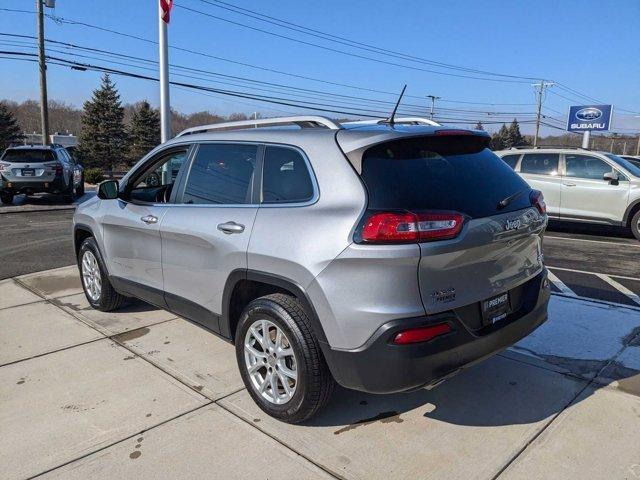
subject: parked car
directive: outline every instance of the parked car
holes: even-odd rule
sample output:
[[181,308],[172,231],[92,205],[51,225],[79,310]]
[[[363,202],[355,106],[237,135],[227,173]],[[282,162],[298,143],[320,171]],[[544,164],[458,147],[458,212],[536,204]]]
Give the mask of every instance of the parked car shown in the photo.
[[12,204],[15,194],[25,194],[29,195],[43,192],[63,195],[66,201],[71,202],[77,197],[84,194],[84,168],[60,145],[42,146],[30,145],[7,148],[0,158],[0,199],[3,204]]
[[593,223],[630,227],[636,238],[640,240],[640,166],[624,158],[610,153],[576,149],[557,148],[549,149],[514,149],[496,152],[506,163],[523,177],[533,188],[541,190],[544,194],[548,214],[550,218],[565,221]]
[[[545,321],[550,290],[540,240],[547,223],[543,195],[530,187],[487,148],[490,139],[485,132],[396,123],[341,125],[323,117],[297,117],[225,123],[188,129],[148,154],[119,182],[112,180],[100,184],[97,197],[79,205],[74,218],[74,243],[86,298],[94,308],[105,311],[117,309],[130,295],[169,310],[234,343],[242,379],[254,401],[269,415],[295,424],[312,416],[328,401],[336,381],[345,387],[373,393],[400,392],[433,385],[523,338]],[[294,124],[302,128],[253,128]],[[179,163],[178,175],[165,175]],[[152,186],[146,180],[155,172]]]

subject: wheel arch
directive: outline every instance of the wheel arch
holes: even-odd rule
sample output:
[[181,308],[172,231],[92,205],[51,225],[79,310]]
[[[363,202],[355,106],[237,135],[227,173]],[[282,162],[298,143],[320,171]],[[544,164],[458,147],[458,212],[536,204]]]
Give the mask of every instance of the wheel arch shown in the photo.
[[248,303],[254,299],[272,293],[283,293],[296,297],[302,304],[310,319],[313,331],[323,350],[328,346],[326,336],[314,307],[305,290],[297,283],[287,278],[274,274],[253,270],[237,269],[230,274],[225,285],[222,302],[222,314],[220,318],[220,333],[234,342],[235,331],[241,312]]
[[628,206],[623,218],[623,223],[624,225],[629,227],[632,219],[635,214],[639,209],[640,211],[640,199],[637,199]]

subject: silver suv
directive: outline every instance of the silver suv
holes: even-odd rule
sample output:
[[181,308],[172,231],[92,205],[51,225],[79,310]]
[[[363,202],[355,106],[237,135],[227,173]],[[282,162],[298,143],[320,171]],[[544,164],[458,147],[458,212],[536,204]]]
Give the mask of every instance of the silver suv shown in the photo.
[[550,290],[540,245],[547,222],[544,199],[488,149],[489,137],[482,132],[388,122],[340,125],[324,117],[294,117],[203,126],[186,130],[142,159],[121,181],[102,182],[97,197],[79,205],[74,218],[74,242],[86,297],[93,307],[105,311],[116,309],[132,296],[171,311],[234,343],[242,379],[254,400],[266,413],[293,424],[311,417],[329,400],[335,381],[348,388],[377,393],[399,392],[433,385],[468,366],[515,343],[545,321]]
[[15,194],[53,193],[64,195],[65,201],[72,202],[76,197],[84,195],[84,169],[65,148],[59,145],[43,146],[28,145],[9,148],[0,156],[0,200],[5,204],[11,204]]
[[517,172],[534,188],[544,192],[549,217],[565,221],[596,223],[627,227],[631,229],[635,237],[640,241],[640,166],[625,158],[606,152],[599,152],[580,149],[512,149],[495,153]]

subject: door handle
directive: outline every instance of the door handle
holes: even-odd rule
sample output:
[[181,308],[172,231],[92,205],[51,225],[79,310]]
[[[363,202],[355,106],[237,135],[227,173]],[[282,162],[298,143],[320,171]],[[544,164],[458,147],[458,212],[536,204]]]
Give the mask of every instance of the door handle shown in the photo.
[[158,222],[158,218],[156,216],[152,215],[146,215],[148,216],[141,217],[141,221],[142,221],[147,224],[154,224]]
[[574,183],[563,183],[564,186],[570,187],[574,187],[577,185]]
[[221,231],[226,234],[241,233],[245,230],[245,226],[232,221],[228,221],[230,222],[222,223],[217,225],[217,229]]

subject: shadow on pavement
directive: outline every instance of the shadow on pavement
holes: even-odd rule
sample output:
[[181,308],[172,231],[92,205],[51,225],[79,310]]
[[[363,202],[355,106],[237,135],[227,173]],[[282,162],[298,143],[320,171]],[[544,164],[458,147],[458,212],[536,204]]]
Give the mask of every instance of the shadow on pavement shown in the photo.
[[630,229],[624,227],[620,227],[572,222],[564,222],[556,220],[550,220],[547,231],[553,232],[588,235],[602,237],[615,237],[635,239]]

